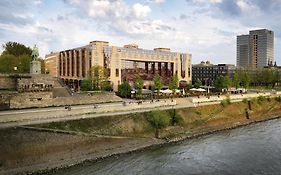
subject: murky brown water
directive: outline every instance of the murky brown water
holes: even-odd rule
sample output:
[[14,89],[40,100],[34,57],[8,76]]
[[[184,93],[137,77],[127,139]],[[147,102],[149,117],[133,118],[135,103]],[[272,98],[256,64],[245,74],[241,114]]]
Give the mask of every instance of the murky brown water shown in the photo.
[[264,174],[277,175],[281,175],[281,119],[269,121],[252,125],[199,138],[190,140],[174,145],[167,146],[118,158],[113,158],[99,162],[86,164],[88,165],[75,167],[55,173],[57,175],[145,175],[158,175],[156,174],[173,175],[199,174],[230,175],[260,175]]

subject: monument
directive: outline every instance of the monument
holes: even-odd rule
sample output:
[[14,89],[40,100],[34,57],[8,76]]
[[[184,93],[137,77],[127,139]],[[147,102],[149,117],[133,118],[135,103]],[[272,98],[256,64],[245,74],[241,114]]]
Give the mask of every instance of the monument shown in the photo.
[[38,49],[36,45],[34,45],[34,48],[33,46],[31,57],[32,55],[32,60],[30,64],[30,74],[41,74],[41,63],[38,59],[39,53]]

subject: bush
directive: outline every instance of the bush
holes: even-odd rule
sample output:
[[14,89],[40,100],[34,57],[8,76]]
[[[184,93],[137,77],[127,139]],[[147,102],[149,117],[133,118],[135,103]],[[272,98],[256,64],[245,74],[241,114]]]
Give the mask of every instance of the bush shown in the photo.
[[279,97],[275,97],[275,99],[277,102],[281,102],[281,96],[277,96]]
[[173,110],[169,110],[170,121],[171,125],[175,126],[173,125],[179,125],[183,124],[183,118],[177,113],[175,109]]
[[101,83],[101,90],[106,91],[112,91],[113,89],[112,85],[109,81],[105,81]]
[[155,131],[155,137],[158,138],[159,138],[159,129],[161,129],[167,127],[170,123],[170,117],[167,112],[158,110],[154,110],[156,111],[151,111],[147,118],[147,119],[150,123],[156,130]]
[[264,96],[258,96],[257,98],[258,102],[261,102],[266,101],[266,97]]
[[231,104],[230,100],[231,99],[227,98],[226,99],[221,101],[221,105],[224,107],[229,106],[227,105]]
[[81,82],[81,90],[84,91],[91,91],[92,89],[92,81],[87,79],[83,80]]

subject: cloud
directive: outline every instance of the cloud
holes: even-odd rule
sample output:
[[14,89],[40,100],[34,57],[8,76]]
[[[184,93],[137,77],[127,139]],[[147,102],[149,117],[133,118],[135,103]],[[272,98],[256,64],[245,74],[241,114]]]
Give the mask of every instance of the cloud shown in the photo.
[[147,17],[148,13],[152,12],[151,11],[150,7],[148,6],[137,3],[135,4],[134,4],[132,8],[133,10],[134,15],[138,18],[143,18]]
[[8,0],[1,0],[0,3],[0,23],[5,24],[16,24],[23,25],[30,24],[34,22],[34,20],[30,13],[27,12],[31,9],[30,8],[29,3],[35,2],[30,0],[25,1],[17,0],[12,1]]

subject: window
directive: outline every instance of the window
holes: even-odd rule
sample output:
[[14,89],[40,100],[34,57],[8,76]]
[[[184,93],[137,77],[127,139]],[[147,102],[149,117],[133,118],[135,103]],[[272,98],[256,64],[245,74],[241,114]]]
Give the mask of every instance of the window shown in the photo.
[[119,69],[116,69],[115,74],[116,72],[116,77],[119,77]]

